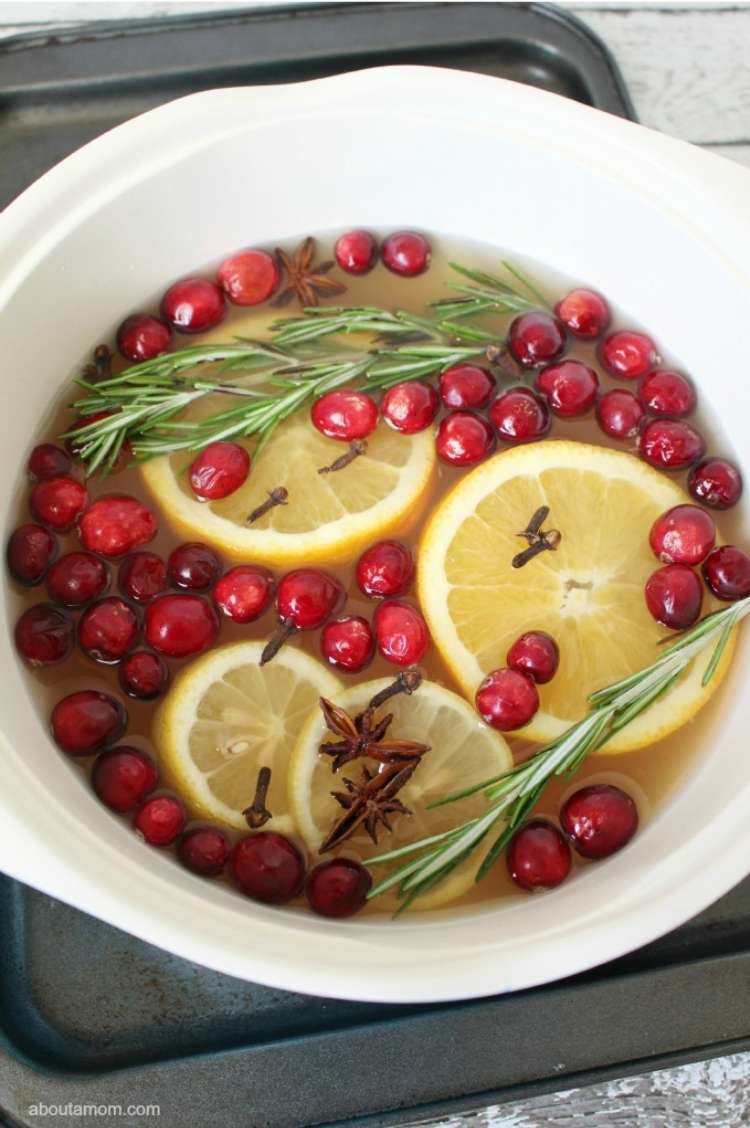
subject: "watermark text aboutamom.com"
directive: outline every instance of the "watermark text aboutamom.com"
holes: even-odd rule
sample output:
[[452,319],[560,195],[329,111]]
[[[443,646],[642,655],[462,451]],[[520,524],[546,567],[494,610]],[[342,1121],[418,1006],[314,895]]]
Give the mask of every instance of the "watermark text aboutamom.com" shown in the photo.
[[29,1116],[42,1118],[47,1117],[52,1118],[56,1117],[81,1118],[89,1117],[108,1118],[159,1118],[161,1111],[159,1104],[130,1104],[126,1105],[90,1102],[80,1103],[70,1101],[66,1103],[54,1103],[36,1102],[28,1106],[27,1112]]

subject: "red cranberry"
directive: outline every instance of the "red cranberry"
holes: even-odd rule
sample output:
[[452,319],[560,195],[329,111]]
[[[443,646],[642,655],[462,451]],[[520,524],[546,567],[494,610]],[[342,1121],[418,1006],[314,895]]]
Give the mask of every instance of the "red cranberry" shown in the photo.
[[539,697],[535,684],[529,676],[514,669],[502,668],[488,674],[478,688],[475,699],[476,708],[487,724],[501,731],[512,731],[527,725],[539,707]]
[[313,630],[319,627],[338,610],[344,600],[344,592],[337,580],[321,570],[303,568],[287,573],[279,583],[277,593],[277,606],[279,617],[283,622],[289,623],[298,630]]
[[534,818],[523,824],[511,839],[506,852],[507,869],[513,881],[522,888],[529,891],[554,888],[563,882],[571,869],[571,854],[569,845],[557,827],[543,818]]
[[256,620],[269,606],[275,590],[275,581],[272,573],[266,568],[260,565],[240,565],[229,570],[215,584],[213,590],[213,599],[220,610],[227,618],[239,623],[247,623]]
[[530,389],[524,386],[515,386],[501,393],[495,400],[489,410],[489,416],[501,440],[513,445],[538,439],[549,430],[551,419],[549,409],[545,400]]
[[82,542],[89,551],[108,557],[121,556],[149,542],[155,536],[157,529],[157,519],[153,511],[135,498],[122,495],[110,495],[94,501],[79,520],[79,531]]
[[268,831],[264,831],[244,837],[235,846],[231,856],[230,865],[232,876],[242,892],[256,900],[276,904],[289,901],[302,890],[305,874],[305,865],[302,855],[294,843],[280,834]]
[[401,600],[389,599],[378,605],[374,614],[373,623],[379,652],[386,660],[400,666],[409,666],[419,663],[426,652],[430,639],[428,629],[423,617],[417,608]]
[[431,385],[412,380],[392,386],[385,394],[381,404],[382,417],[393,429],[406,434],[412,434],[422,431],[431,425],[439,409],[440,401],[437,393]]
[[412,556],[408,548],[399,541],[385,540],[374,544],[361,555],[356,566],[356,581],[363,594],[371,598],[379,598],[402,595],[408,591],[414,576],[414,564]]
[[180,840],[177,850],[179,860],[189,870],[201,876],[216,876],[223,871],[231,852],[231,844],[226,834],[216,827],[197,827],[187,831]]
[[660,516],[654,523],[650,532],[650,545],[656,557],[664,563],[679,563],[693,566],[702,562],[714,546],[716,535],[715,523],[709,514],[699,507],[691,505],[680,505],[672,508]]
[[198,497],[208,500],[217,500],[229,496],[244,484],[250,472],[251,466],[250,456],[242,446],[228,441],[218,441],[211,444],[198,454],[191,464],[188,472],[191,488]]
[[524,367],[533,367],[551,362],[559,358],[565,349],[566,335],[565,327],[559,319],[545,312],[528,312],[517,316],[510,325],[507,341],[508,347],[515,360]]
[[612,376],[623,379],[636,379],[643,376],[652,369],[659,359],[654,342],[646,335],[632,330],[620,330],[609,334],[602,342],[599,349],[599,357],[604,367]]
[[537,375],[536,380],[537,389],[544,395],[553,413],[562,418],[576,417],[586,414],[595,404],[599,387],[598,376],[592,368],[577,360],[567,360],[542,368]]
[[147,314],[139,313],[130,316],[123,321],[117,332],[117,346],[122,356],[134,363],[138,363],[151,360],[167,351],[172,344],[172,331],[169,325],[161,319]]
[[30,502],[30,508],[33,515],[40,522],[62,532],[69,530],[74,524],[84,510],[88,502],[88,494],[86,488],[71,476],[60,475],[39,481],[32,491]]
[[703,566],[704,577],[712,593],[719,599],[725,601],[734,601],[745,598],[750,595],[750,557],[738,547],[730,545],[723,545],[713,550],[707,558]]
[[334,249],[335,258],[339,267],[346,272],[353,275],[361,275],[370,271],[374,265],[377,257],[378,246],[375,237],[367,231],[359,229],[344,233],[336,242]]
[[99,662],[106,664],[116,663],[132,648],[138,636],[139,627],[137,616],[128,603],[115,595],[100,600],[90,606],[82,615],[78,625],[78,640],[81,647],[88,656]]
[[384,241],[382,247],[382,260],[387,269],[397,274],[408,277],[416,276],[424,272],[429,266],[431,255],[431,247],[427,240],[421,235],[415,232],[401,231],[389,235]]
[[323,627],[321,635],[321,653],[330,665],[337,669],[351,673],[358,672],[365,668],[373,658],[375,647],[375,640],[369,624],[366,619],[360,616],[348,616],[330,622]]
[[448,369],[441,374],[439,382],[440,397],[447,408],[456,409],[468,409],[483,408],[488,404],[496,385],[495,378],[489,369],[472,364],[459,364]]
[[721,510],[730,508],[738,502],[743,490],[742,477],[738,468],[727,460],[719,458],[710,458],[701,462],[691,470],[688,481],[688,489],[694,498],[709,507]]
[[124,744],[108,749],[98,755],[92,770],[91,781],[94,791],[102,802],[109,808],[118,812],[126,812],[136,808],[156,785],[158,776],[153,760],[139,749]]
[[559,663],[559,648],[554,638],[544,631],[530,631],[521,635],[513,644],[507,653],[506,660],[510,669],[530,677],[536,684],[546,684],[555,676]]
[[57,551],[57,542],[50,531],[39,525],[28,523],[17,528],[10,537],[7,552],[8,567],[14,577],[20,582],[28,586],[34,586],[42,580]]
[[448,464],[458,466],[473,465],[488,456],[494,449],[496,442],[495,432],[488,422],[481,416],[471,411],[453,411],[444,417],[439,426],[436,438],[436,448],[439,459]]
[[648,463],[660,469],[675,471],[684,469],[704,455],[706,447],[703,437],[687,423],[680,420],[657,419],[648,423],[642,431],[639,440],[639,449],[642,456]]
[[169,795],[159,795],[146,800],[136,813],[133,821],[134,829],[149,845],[164,847],[172,845],[184,830],[186,819],[184,807],[176,797]]
[[610,311],[607,303],[601,295],[588,289],[579,288],[571,291],[556,305],[555,312],[557,316],[574,336],[587,340],[595,339],[608,327],[610,319]]
[[231,302],[240,306],[253,306],[267,301],[278,287],[281,276],[279,267],[274,257],[264,250],[247,249],[226,259],[220,266],[217,273],[218,282]]
[[595,859],[607,857],[623,848],[636,832],[638,825],[638,812],[633,800],[626,792],[613,785],[599,784],[584,787],[576,791],[565,803],[560,813],[560,821],[564,832],[569,837],[576,852],[583,857]]
[[640,424],[644,414],[643,409],[635,395],[628,390],[620,389],[613,389],[605,394],[599,401],[596,411],[598,423],[602,431],[610,437],[618,439],[634,438],[638,433]]
[[375,430],[378,420],[378,408],[374,399],[365,393],[352,390],[336,390],[327,393],[315,401],[311,409],[311,420],[316,429],[329,438],[344,441],[349,441],[366,438]]
[[194,277],[179,281],[171,286],[163,297],[161,305],[161,313],[172,326],[181,333],[200,333],[215,327],[224,319],[226,307],[223,291],[214,282],[198,277]]
[[98,691],[86,690],[73,693],[60,700],[54,707],[51,718],[52,734],[58,746],[69,755],[78,756],[89,755],[117,742],[124,733],[127,722],[127,714],[122,704],[109,695]]
[[145,603],[166,589],[167,583],[167,574],[165,562],[159,555],[148,551],[133,553],[125,558],[120,565],[118,580],[119,588],[122,594],[138,603]]
[[57,663],[67,658],[72,649],[74,641],[74,627],[70,616],[61,609],[47,603],[40,603],[27,609],[18,620],[15,629],[15,644],[20,654],[29,665],[39,667]]
[[219,620],[212,606],[199,597],[190,593],[158,596],[147,608],[145,614],[145,639],[154,650],[169,657],[180,658],[198,654],[210,647],[215,642],[219,629]]
[[364,907],[372,882],[371,874],[361,863],[352,859],[341,857],[320,863],[312,869],[308,875],[305,888],[307,899],[313,911],[320,915],[335,918],[342,918],[352,916]]
[[138,650],[126,655],[120,666],[119,677],[122,689],[128,696],[143,700],[153,700],[162,694],[166,687],[169,679],[169,671],[163,659],[158,655],[146,650]]
[[699,577],[691,568],[684,564],[669,564],[655,571],[649,578],[645,586],[645,599],[648,610],[656,621],[673,630],[683,630],[693,625],[700,615],[703,595],[703,588]]
[[51,443],[46,443],[35,446],[31,453],[27,465],[28,474],[34,479],[42,480],[54,477],[69,475],[72,468],[71,460],[66,451]]
[[651,416],[668,416],[674,418],[688,415],[696,406],[697,398],[693,384],[686,376],[678,372],[662,369],[655,369],[640,380],[638,395],[644,408]]
[[80,606],[102,595],[109,588],[110,574],[107,565],[98,558],[86,552],[70,552],[62,556],[50,567],[46,581],[47,590],[52,600],[67,606]]
[[196,591],[204,591],[210,588],[221,572],[221,563],[215,552],[208,546],[200,542],[188,542],[178,546],[171,552],[167,562],[167,574],[172,585],[180,589]]

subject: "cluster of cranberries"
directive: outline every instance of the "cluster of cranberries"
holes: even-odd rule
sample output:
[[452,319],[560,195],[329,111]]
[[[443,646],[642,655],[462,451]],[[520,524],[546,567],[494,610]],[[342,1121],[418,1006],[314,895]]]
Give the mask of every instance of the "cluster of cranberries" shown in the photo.
[[475,698],[476,708],[487,724],[501,731],[508,732],[521,728],[529,722],[539,708],[538,684],[546,684],[555,676],[559,663],[559,649],[555,640],[546,631],[532,630],[521,635],[510,648],[506,656],[507,666],[490,672],[479,686]]

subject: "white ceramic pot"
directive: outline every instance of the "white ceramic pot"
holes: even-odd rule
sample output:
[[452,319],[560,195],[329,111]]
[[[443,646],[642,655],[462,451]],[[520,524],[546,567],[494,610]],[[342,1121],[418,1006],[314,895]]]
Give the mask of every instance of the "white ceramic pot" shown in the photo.
[[[522,85],[442,69],[398,68],[367,71],[300,85],[214,91],[182,99],[117,128],[58,165],[8,208],[0,220],[0,357],[4,397],[0,420],[4,528],[9,531],[30,438],[69,375],[120,317],[175,278],[239,246],[292,240],[301,233],[350,225],[410,226],[472,238],[539,259],[608,293],[631,317],[650,327],[696,378],[742,465],[750,467],[750,399],[746,344],[750,307],[750,176],[730,163],[632,124]],[[600,866],[588,868],[552,894],[462,913],[336,923],[254,904],[220,885],[197,879],[139,840],[96,802],[73,767],[53,746],[12,647],[6,604],[0,652],[0,868],[158,946],[233,975],[304,992],[381,1001],[429,1001],[474,996],[531,986],[585,969],[649,941],[702,909],[750,871],[750,697],[740,689],[750,639],[743,640],[710,749],[656,817],[623,853]]]

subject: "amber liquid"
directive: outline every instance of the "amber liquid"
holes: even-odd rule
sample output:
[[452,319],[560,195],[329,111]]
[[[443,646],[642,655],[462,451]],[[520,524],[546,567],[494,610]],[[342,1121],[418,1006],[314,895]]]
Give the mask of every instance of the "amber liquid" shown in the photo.
[[[565,777],[551,781],[539,803],[537,813],[555,820],[562,801],[574,790],[587,783],[609,782],[621,785],[636,801],[642,826],[688,772],[697,754],[710,748],[713,727],[717,720],[722,688],[696,719],[668,738],[643,750],[617,755],[591,755],[572,779]],[[430,270],[416,279],[399,278],[380,267],[360,279],[335,273],[347,284],[347,292],[333,304],[384,306],[423,312],[427,303],[450,294],[449,284],[457,280],[448,263],[456,261],[497,274],[503,253],[487,246],[432,238],[433,256]],[[102,666],[76,651],[63,665],[28,673],[29,687],[45,719],[56,701],[78,689],[91,688],[111,692],[122,699],[116,667]],[[201,343],[229,341],[235,335],[263,337],[280,313],[266,305],[254,310],[232,306],[220,327],[199,337],[176,337],[175,349]],[[502,858],[483,882],[452,904],[449,911],[496,902],[498,898],[521,895],[508,876]],[[415,546],[425,516],[464,472],[439,464],[426,502],[412,525],[398,530],[400,540]],[[115,492],[136,495],[153,507],[154,498],[145,491],[139,469],[132,465],[104,479],[89,480],[91,497]],[[593,416],[580,420],[554,420],[549,438],[563,438],[634,450],[634,443],[627,445],[604,437]],[[157,704],[127,700],[129,723],[125,740],[158,757],[150,735]],[[223,618],[218,645],[234,641],[269,638],[276,622],[271,609],[255,623],[240,626]],[[534,262],[519,262],[553,303],[575,285],[586,285],[585,280],[565,278]],[[364,598],[353,583],[353,562],[330,571],[338,575],[348,593],[347,612],[371,618],[373,604]],[[71,399],[69,385],[62,391],[58,410],[40,433],[30,437],[29,449],[39,441],[54,441],[71,423],[71,415],[63,405]],[[24,608],[45,599],[44,586],[28,590],[10,580],[13,622]],[[183,539],[170,527],[168,513],[161,512],[158,537],[146,547],[165,556]],[[428,677],[461,693],[433,645],[422,663]],[[594,346],[570,338],[567,355],[580,358],[598,369],[604,390],[625,384],[611,381],[596,363]],[[378,656],[360,675],[342,675],[348,684],[391,676],[397,671]],[[697,419],[711,450],[727,452],[711,420],[703,410]],[[318,631],[296,636],[292,643],[320,658]],[[503,338],[511,317],[493,315],[479,320]],[[736,517],[718,514],[719,536],[730,541]],[[509,738],[516,759],[526,758],[532,746]],[[60,537],[60,553],[80,547],[74,534]],[[319,237],[320,258],[329,257],[332,237]],[[284,780],[273,781],[269,805],[284,788]],[[612,325],[633,327],[633,321],[615,313]],[[93,759],[76,761],[86,777]],[[170,663],[172,676],[191,659]],[[18,524],[29,519],[24,507],[18,513]],[[658,325],[644,328],[658,338]],[[380,911],[377,901],[365,911]],[[345,472],[356,473],[356,463]],[[576,858],[574,865],[588,864]]]

